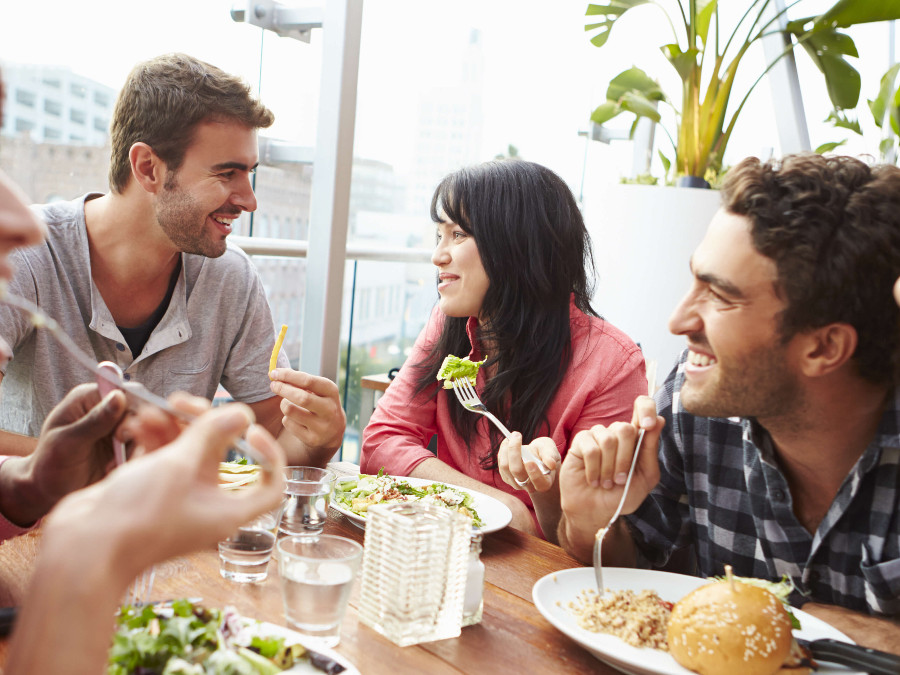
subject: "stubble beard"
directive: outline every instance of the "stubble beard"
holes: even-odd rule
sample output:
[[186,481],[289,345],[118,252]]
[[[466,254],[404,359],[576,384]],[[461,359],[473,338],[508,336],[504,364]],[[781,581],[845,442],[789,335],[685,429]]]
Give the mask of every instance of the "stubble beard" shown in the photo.
[[166,235],[181,252],[215,258],[222,256],[227,248],[225,238],[217,234],[211,235],[206,232],[206,220],[209,214],[202,209],[187,191],[181,189],[174,176],[168,176],[158,200],[156,212],[157,221]]
[[702,389],[693,387],[688,379],[680,393],[681,404],[687,412],[700,417],[752,417],[758,419],[774,418],[787,414],[801,403],[799,384],[787,365],[783,348],[767,345],[756,349],[728,365],[722,362],[717,363],[716,381],[707,383]]

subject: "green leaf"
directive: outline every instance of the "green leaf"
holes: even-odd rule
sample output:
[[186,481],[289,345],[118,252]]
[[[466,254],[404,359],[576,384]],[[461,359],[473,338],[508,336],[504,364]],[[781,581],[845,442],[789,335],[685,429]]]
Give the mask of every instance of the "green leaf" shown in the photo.
[[613,101],[607,101],[596,108],[591,115],[590,119],[598,125],[602,125],[620,114],[622,111],[617,102]]
[[647,117],[655,122],[659,122],[661,117],[653,101],[649,100],[640,93],[631,91],[624,94],[620,100],[620,104],[623,110],[634,113],[640,117]]
[[698,0],[696,4],[696,17],[695,30],[703,45],[705,46],[712,17],[717,9],[717,0]]
[[661,49],[661,50],[669,62],[673,65],[682,81],[687,81],[690,77],[692,70],[697,67],[697,57],[700,52],[695,47],[683,52],[679,44],[674,43],[665,45]]
[[610,82],[607,92],[607,101],[619,101],[627,92],[637,92],[645,99],[657,101],[665,101],[666,97],[658,83],[647,75],[644,71],[636,67],[632,67],[614,77]]
[[847,27],[856,24],[900,19],[900,4],[895,0],[840,0],[816,20],[818,24],[843,27]]
[[886,114],[893,102],[895,110],[897,98],[900,98],[900,87],[895,88],[895,81],[900,70],[900,62],[892,66],[881,78],[879,93],[877,97],[873,100],[868,101],[869,107],[877,126],[881,128]]
[[881,140],[879,144],[879,151],[881,156],[885,157],[896,144],[896,138],[886,138]]
[[668,176],[671,166],[671,161],[662,152],[658,150],[658,155],[660,158],[663,165],[665,175]]
[[859,73],[841,55],[856,55],[856,49],[849,37],[838,33],[833,29],[814,29],[797,36],[803,40],[801,44],[824,76],[830,99],[835,108],[854,108],[858,103],[861,84]]
[[285,639],[277,636],[264,637],[256,635],[251,638],[251,642],[250,646],[256,649],[263,656],[270,659],[274,658],[282,647]]
[[590,39],[593,45],[601,48],[606,42],[614,24],[625,12],[637,6],[649,3],[653,0],[609,0],[608,4],[589,4],[585,16],[602,16],[602,21],[585,25],[585,31],[589,32],[599,29],[596,35]]
[[825,122],[831,122],[833,126],[850,130],[857,134],[862,135],[862,131],[858,119],[850,119],[847,114],[837,110],[833,110],[826,119]]
[[824,154],[832,151],[836,148],[845,144],[847,139],[836,142],[828,142],[821,145],[817,147],[814,151],[817,154]]

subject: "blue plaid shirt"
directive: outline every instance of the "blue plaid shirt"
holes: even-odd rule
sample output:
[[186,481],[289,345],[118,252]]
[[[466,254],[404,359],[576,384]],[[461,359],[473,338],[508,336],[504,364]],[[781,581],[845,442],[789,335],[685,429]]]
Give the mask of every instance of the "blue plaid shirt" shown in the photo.
[[815,534],[810,534],[794,516],[789,486],[775,459],[770,435],[753,419],[696,417],[681,409],[679,396],[684,377],[685,352],[656,396],[658,411],[666,420],[659,451],[661,480],[643,505],[627,519],[641,554],[649,564],[663,565],[675,550],[690,546],[699,576],[722,575],[726,564],[731,564],[736,575],[776,580],[787,574],[799,590],[790,599],[797,606],[809,600],[892,617],[900,615],[900,392],[896,389],[873,440],[846,478]]

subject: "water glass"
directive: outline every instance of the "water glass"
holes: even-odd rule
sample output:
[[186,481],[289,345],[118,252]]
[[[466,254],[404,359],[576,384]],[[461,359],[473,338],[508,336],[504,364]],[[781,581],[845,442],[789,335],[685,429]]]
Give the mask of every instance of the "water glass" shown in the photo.
[[342,537],[322,534],[316,537],[302,535],[282,538],[277,543],[279,572],[282,580],[282,594],[286,621],[294,629],[326,647],[334,647],[339,643],[341,624],[359,567],[363,549],[358,543]]
[[442,507],[415,502],[400,502],[372,506],[368,508],[365,536],[365,549],[360,597],[360,620],[399,646],[403,646],[460,636],[470,544],[471,520],[467,517]]
[[265,514],[241,527],[227,539],[218,543],[220,566],[220,574],[226,579],[237,582],[261,582],[267,578],[268,564],[272,554],[275,542],[275,530],[276,520],[274,514]]
[[285,496],[282,504],[279,528],[279,536],[309,535],[317,535],[322,532],[327,518],[328,508],[335,478],[334,472],[323,468],[303,466],[291,466],[284,468],[285,484]]

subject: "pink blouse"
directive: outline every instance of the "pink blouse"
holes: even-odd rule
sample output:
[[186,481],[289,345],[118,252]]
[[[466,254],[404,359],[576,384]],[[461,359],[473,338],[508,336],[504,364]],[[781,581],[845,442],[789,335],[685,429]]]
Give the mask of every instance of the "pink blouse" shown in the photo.
[[[393,475],[409,475],[419,463],[434,456],[426,447],[433,435],[437,434],[437,458],[462,473],[518,497],[534,512],[527,491],[515,490],[501,479],[499,471],[481,469],[479,458],[487,453],[490,446],[486,418],[480,418],[470,447],[452,425],[448,405],[459,405],[452,391],[441,389],[434,398],[429,390],[413,401],[416,372],[411,366],[424,358],[429,348],[438,338],[443,326],[444,316],[437,307],[416,342],[405,364],[380,400],[363,434],[360,464],[364,473],[377,473],[380,468]],[[549,433],[563,458],[575,433],[596,425],[631,420],[635,397],[648,393],[644,359],[639,347],[625,334],[603,319],[587,316],[575,307],[574,301],[570,306],[572,357],[565,375],[547,410]],[[472,344],[476,320],[471,316],[466,327]],[[484,358],[476,344],[468,356],[474,361]],[[480,393],[484,383],[484,373],[479,371],[476,388]]]

